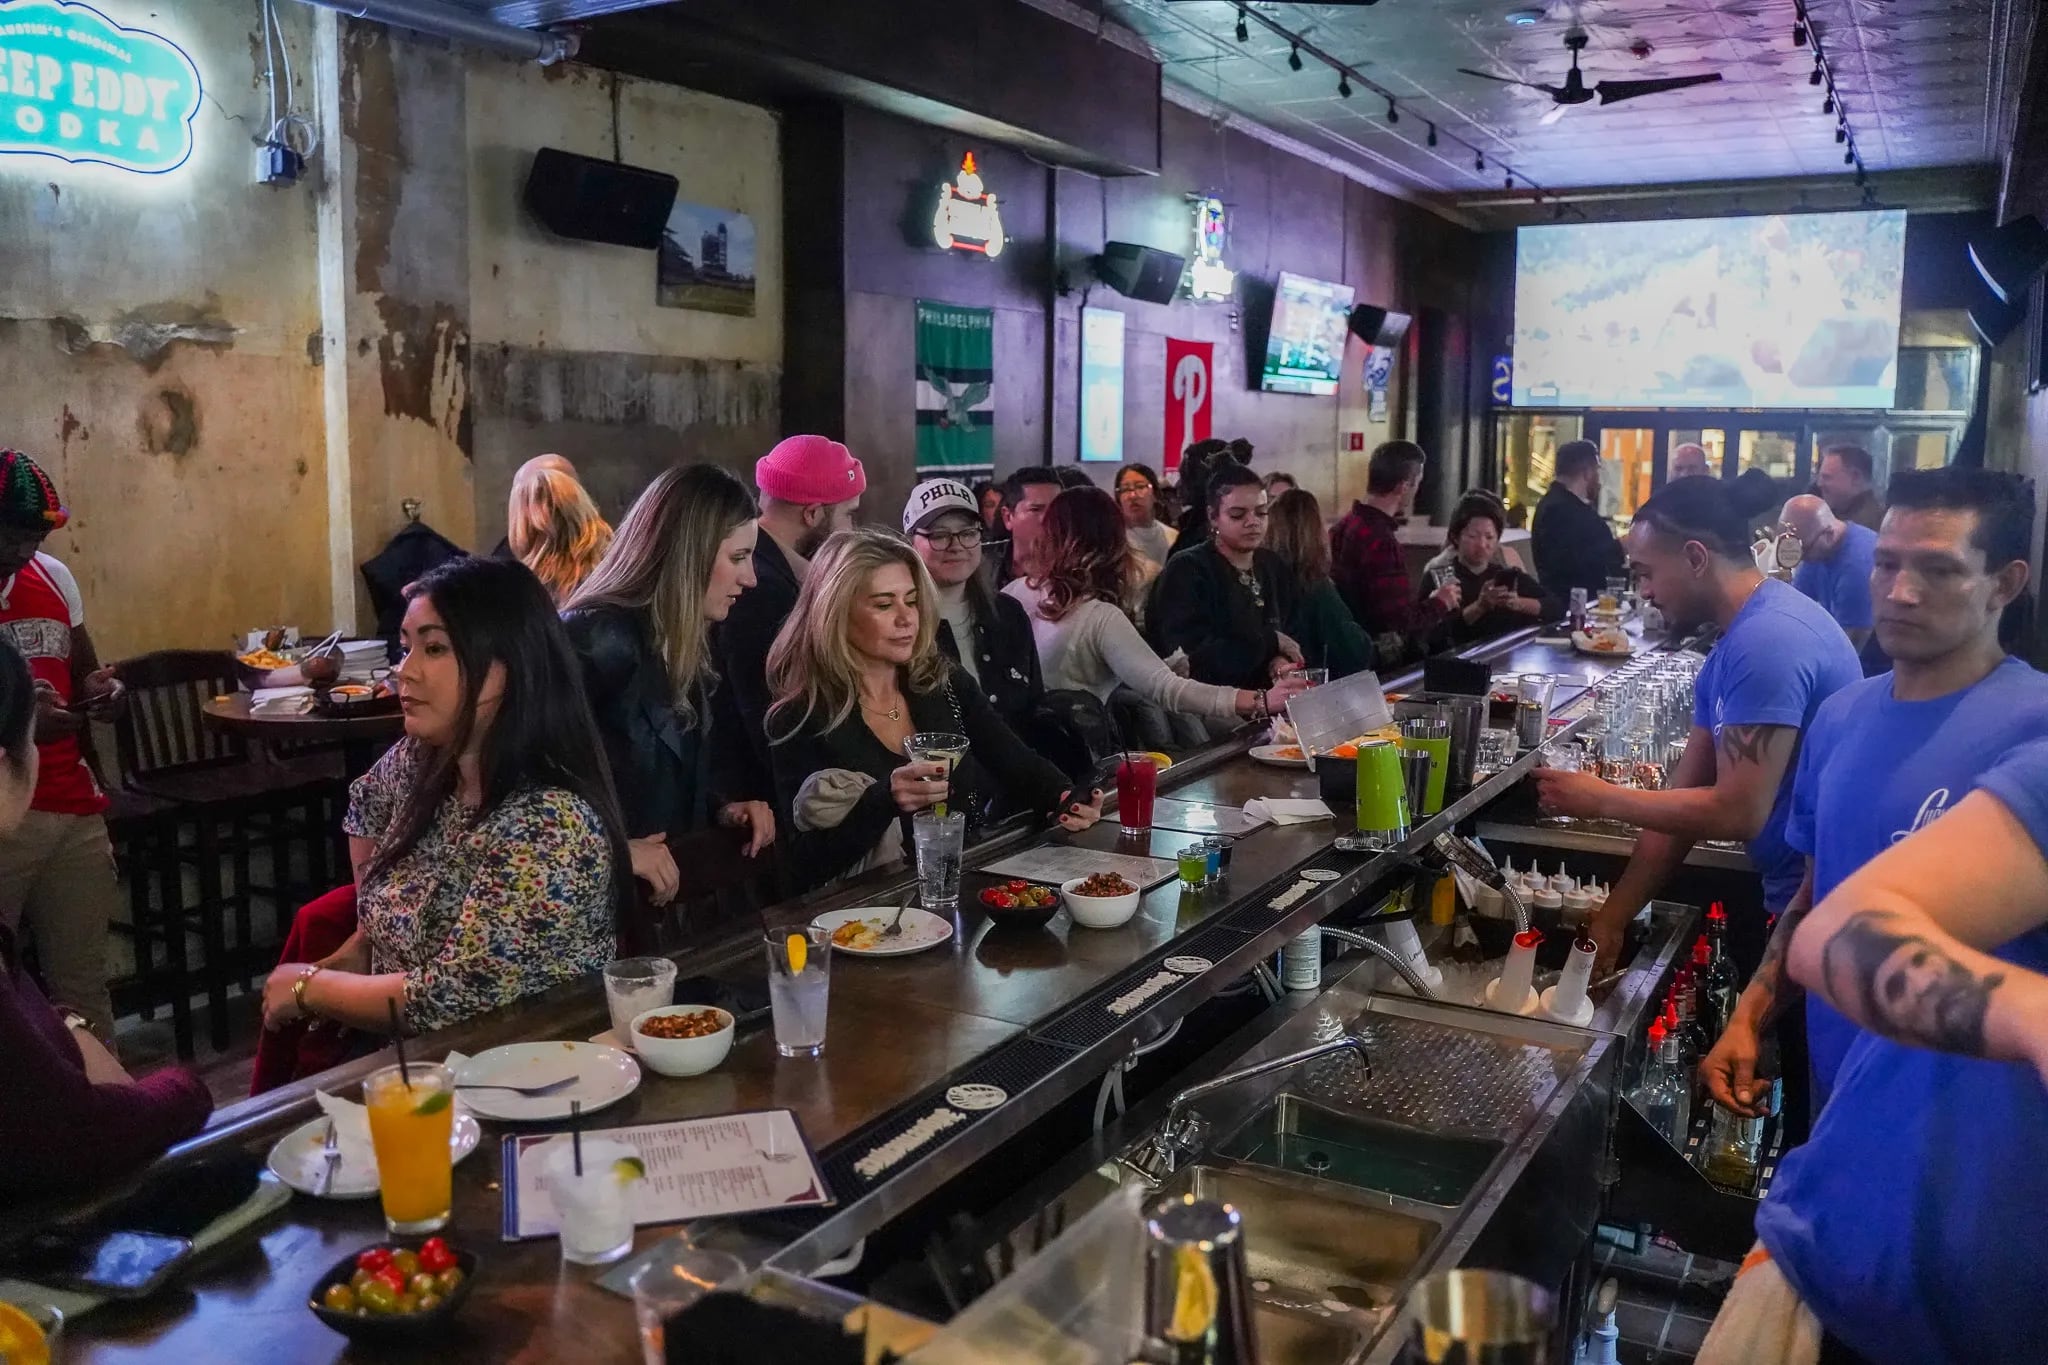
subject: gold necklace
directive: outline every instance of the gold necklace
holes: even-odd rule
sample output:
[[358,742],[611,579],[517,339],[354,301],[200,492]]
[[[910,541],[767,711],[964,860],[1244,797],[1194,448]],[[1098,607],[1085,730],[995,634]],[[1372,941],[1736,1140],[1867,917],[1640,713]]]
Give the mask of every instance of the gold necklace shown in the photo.
[[900,702],[895,706],[887,708],[872,706],[863,700],[858,704],[865,710],[886,716],[892,722],[902,720],[902,706]]

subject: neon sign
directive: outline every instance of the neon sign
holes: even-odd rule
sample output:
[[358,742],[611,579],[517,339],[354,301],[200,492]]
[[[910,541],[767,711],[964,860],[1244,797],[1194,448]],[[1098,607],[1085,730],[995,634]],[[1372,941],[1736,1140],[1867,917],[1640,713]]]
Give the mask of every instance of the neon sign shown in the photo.
[[977,169],[975,157],[971,151],[964,156],[960,171],[953,181],[941,185],[939,200],[933,216],[933,241],[942,249],[976,252],[992,259],[999,256],[1007,243],[994,193],[986,190]]
[[1236,272],[1223,263],[1223,255],[1227,238],[1227,220],[1225,204],[1215,197],[1191,196],[1194,220],[1194,249],[1190,254],[1182,282],[1182,290],[1186,296],[1199,301],[1227,301],[1233,296]]
[[194,150],[193,123],[202,104],[202,87],[196,66],[180,47],[156,33],[120,26],[89,6],[69,0],[0,0],[0,155],[46,155],[74,163],[96,163],[135,173],[160,174],[181,167]]

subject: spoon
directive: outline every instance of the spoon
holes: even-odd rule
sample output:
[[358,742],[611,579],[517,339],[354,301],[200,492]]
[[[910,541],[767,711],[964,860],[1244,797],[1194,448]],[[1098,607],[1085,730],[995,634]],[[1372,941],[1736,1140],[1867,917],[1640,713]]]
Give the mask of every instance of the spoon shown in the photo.
[[895,915],[890,924],[883,931],[880,937],[889,938],[900,936],[902,931],[900,921],[915,893],[915,887],[905,892],[900,902]]

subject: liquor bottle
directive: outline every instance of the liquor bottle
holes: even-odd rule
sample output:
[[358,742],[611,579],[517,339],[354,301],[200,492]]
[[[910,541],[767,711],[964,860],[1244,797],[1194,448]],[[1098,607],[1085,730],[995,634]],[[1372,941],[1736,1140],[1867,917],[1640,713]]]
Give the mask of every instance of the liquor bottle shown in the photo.
[[1690,1086],[1686,1083],[1684,1065],[1678,1054],[1678,1042],[1661,1018],[1652,1021],[1648,1031],[1649,1050],[1637,1085],[1630,1095],[1632,1103],[1653,1128],[1676,1146],[1684,1145],[1688,1129],[1690,1105]]
[[1701,1017],[1712,1038],[1717,1039],[1732,1017],[1741,988],[1736,968],[1726,949],[1727,916],[1720,902],[1711,905],[1708,921],[1709,961],[1699,980]]

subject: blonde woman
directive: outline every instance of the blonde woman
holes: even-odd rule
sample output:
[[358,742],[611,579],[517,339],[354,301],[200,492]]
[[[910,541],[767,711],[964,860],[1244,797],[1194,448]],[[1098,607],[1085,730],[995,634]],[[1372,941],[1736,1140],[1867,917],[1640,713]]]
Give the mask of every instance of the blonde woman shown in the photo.
[[[1070,832],[1087,828],[1100,817],[1101,791],[1079,799],[1062,773],[1017,738],[966,674],[937,650],[934,584],[915,548],[885,531],[860,530],[834,535],[813,559],[795,608],[769,652],[767,729],[781,809],[792,812],[789,862],[811,886],[898,854],[909,846],[903,820],[942,801],[967,813],[970,830],[1016,810],[1052,815]],[[944,764],[907,762],[903,741],[920,730],[964,733],[971,748],[949,777]]]
[[666,841],[717,824],[748,830],[747,854],[752,857],[772,842],[776,829],[766,787],[747,773],[745,740],[731,723],[712,724],[713,699],[721,685],[711,667],[707,632],[755,581],[752,567],[757,511],[751,495],[734,476],[712,465],[669,469],[644,491],[624,518],[606,555],[569,600],[562,615],[583,666],[586,686],[621,800],[636,875],[657,907],[675,898],[681,878]]
[[508,554],[536,574],[558,605],[565,601],[601,559],[614,534],[572,472],[561,467],[558,457],[542,457],[521,466],[508,497]]

